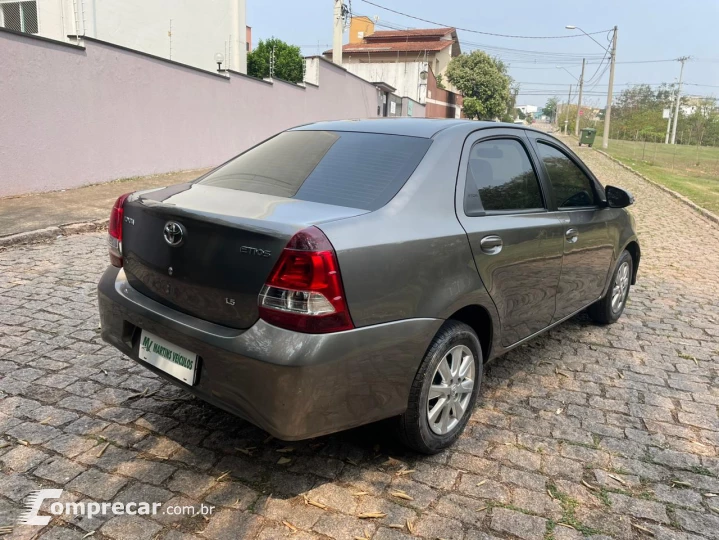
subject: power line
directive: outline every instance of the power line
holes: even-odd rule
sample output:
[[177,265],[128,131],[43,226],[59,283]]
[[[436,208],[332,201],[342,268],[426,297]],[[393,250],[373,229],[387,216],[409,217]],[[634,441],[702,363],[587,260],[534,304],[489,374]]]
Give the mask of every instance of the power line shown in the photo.
[[[573,34],[557,36],[532,36],[512,35],[486,32],[449,25],[411,15],[394,9],[388,8],[368,0],[362,0],[363,2],[384,10],[409,18],[441,27],[451,27],[462,31],[491,36],[500,37],[522,39],[563,39],[580,37],[584,36],[581,34]],[[609,30],[601,30],[601,31],[589,33],[589,35],[604,33]]]
[[[664,84],[669,84],[667,83],[615,83],[615,86],[637,86],[641,85],[652,86],[660,86]],[[556,83],[536,82],[516,81],[520,84],[546,85],[549,86],[562,86],[562,83]],[[687,82],[682,84],[688,84]],[[607,86],[606,84],[601,86]]]
[[498,51],[501,53],[507,53],[521,55],[540,56],[559,57],[588,58],[601,58],[602,54],[586,53],[573,53],[546,51],[539,51],[528,49],[521,49],[502,47],[464,40],[460,40],[460,44],[470,46],[467,48],[479,48]]

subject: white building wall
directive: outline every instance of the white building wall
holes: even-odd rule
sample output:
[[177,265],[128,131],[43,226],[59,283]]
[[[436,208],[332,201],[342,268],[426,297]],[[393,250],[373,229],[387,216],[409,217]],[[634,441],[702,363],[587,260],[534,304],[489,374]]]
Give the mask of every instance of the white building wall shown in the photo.
[[410,98],[421,103],[425,103],[426,91],[426,81],[420,80],[420,73],[428,68],[425,62],[380,62],[378,63],[344,63],[343,67],[351,73],[371,82],[383,82],[397,89],[395,93],[400,96]]
[[218,69],[213,57],[217,53],[222,53],[226,59],[224,67],[246,74],[246,0],[52,0],[37,0],[39,27],[39,34],[45,37],[67,41],[67,34],[84,35],[158,56],[205,69]]
[[515,107],[520,110],[521,110],[523,114],[533,114],[537,112],[538,111],[538,107],[537,106],[529,105],[522,105]]

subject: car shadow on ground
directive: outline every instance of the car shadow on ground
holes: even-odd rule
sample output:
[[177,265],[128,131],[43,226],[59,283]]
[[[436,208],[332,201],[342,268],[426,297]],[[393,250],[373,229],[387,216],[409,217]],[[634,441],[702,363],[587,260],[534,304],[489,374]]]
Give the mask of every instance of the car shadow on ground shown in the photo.
[[154,434],[135,444],[136,448],[151,455],[183,463],[204,479],[237,480],[262,494],[278,499],[289,499],[299,496],[313,497],[324,485],[339,482],[349,483],[371,493],[379,492],[402,479],[402,470],[429,470],[434,464],[445,463],[451,451],[466,451],[476,455],[489,447],[482,442],[485,427],[474,419],[480,409],[493,409],[495,398],[501,393],[502,407],[526,407],[527,393],[520,391],[513,395],[513,384],[524,384],[539,368],[553,374],[561,364],[560,343],[564,340],[578,341],[587,327],[594,326],[586,315],[580,314],[557,328],[487,364],[481,394],[466,431],[452,448],[434,456],[425,456],[405,449],[396,437],[396,419],[390,419],[334,434],[297,442],[286,442],[275,439],[250,423],[190,395],[168,384],[160,386],[156,395],[140,398],[131,407],[145,411],[144,422],[147,428],[162,434]]

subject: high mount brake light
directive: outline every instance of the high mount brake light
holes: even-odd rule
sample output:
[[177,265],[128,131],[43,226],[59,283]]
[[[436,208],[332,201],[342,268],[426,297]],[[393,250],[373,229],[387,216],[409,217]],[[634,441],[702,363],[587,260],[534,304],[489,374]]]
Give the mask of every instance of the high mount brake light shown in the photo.
[[282,252],[259,296],[259,312],[262,319],[276,326],[305,333],[330,333],[354,328],[345,298],[338,264],[334,248],[322,231],[314,226],[300,231],[294,235]]
[[113,205],[108,226],[108,238],[110,262],[114,266],[119,267],[123,267],[122,252],[122,238],[124,214],[124,203],[131,193],[127,193],[120,196]]

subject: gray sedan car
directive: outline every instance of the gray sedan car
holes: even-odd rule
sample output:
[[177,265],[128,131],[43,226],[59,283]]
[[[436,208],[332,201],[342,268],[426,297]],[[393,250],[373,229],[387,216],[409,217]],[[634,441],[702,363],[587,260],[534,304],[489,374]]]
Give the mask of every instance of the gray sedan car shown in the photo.
[[297,441],[397,416],[397,432],[406,444],[421,452],[434,453],[453,443],[465,428],[479,393],[485,363],[586,309],[595,322],[612,323],[622,314],[631,284],[635,283],[640,255],[633,219],[625,208],[634,201],[624,189],[601,185],[580,159],[557,138],[522,126],[454,120],[382,119],[317,123],[285,131],[261,143],[193,182],[121,196],[112,210],[109,232],[111,266],[98,283],[102,338],[150,370],[200,398],[252,422],[280,439]]

